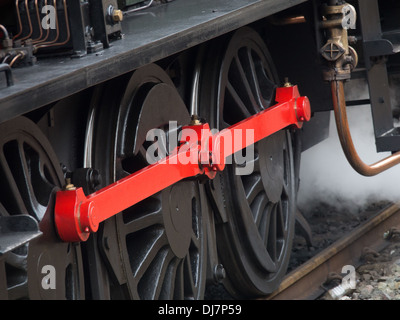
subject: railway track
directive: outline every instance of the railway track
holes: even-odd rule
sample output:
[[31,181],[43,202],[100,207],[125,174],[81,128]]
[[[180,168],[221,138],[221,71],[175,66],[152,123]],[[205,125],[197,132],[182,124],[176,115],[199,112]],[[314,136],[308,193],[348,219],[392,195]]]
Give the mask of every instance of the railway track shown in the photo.
[[265,299],[272,300],[312,300],[321,297],[327,290],[325,284],[332,275],[340,275],[343,267],[347,265],[354,266],[355,269],[363,263],[363,255],[367,252],[379,252],[391,244],[391,235],[393,230],[400,227],[400,202],[393,204],[379,212],[355,229],[351,233],[337,241],[319,253],[308,261],[292,271],[286,276],[278,289],[272,294]]

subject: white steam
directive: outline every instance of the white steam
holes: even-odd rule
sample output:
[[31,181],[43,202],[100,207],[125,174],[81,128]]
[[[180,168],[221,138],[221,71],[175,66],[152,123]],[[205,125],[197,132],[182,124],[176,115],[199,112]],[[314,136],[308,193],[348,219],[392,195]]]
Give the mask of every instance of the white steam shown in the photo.
[[[387,200],[396,202],[400,200],[400,164],[374,177],[365,177],[360,175],[349,165],[340,144],[332,112],[330,126],[330,138],[302,153],[300,173],[300,186],[298,196],[298,204],[300,209],[308,209],[318,203],[326,203],[339,208],[353,206],[362,207],[376,201]],[[389,155],[389,152],[377,153],[376,150],[370,106],[347,107],[350,129],[355,147],[362,160],[367,164],[371,164]]]

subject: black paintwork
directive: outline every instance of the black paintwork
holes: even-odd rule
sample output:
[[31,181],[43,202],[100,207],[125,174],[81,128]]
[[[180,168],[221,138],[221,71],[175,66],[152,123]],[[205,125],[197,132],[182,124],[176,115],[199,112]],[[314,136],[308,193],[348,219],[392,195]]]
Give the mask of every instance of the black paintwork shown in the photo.
[[73,59],[69,57],[39,59],[38,63],[31,67],[13,68],[14,86],[7,88],[4,76],[0,78],[0,123],[7,120],[30,111],[117,76],[196,45],[287,8],[306,1],[305,0],[176,0],[170,3],[154,7],[126,16],[122,26],[123,39],[112,42],[110,47],[99,53],[87,55],[81,58]]

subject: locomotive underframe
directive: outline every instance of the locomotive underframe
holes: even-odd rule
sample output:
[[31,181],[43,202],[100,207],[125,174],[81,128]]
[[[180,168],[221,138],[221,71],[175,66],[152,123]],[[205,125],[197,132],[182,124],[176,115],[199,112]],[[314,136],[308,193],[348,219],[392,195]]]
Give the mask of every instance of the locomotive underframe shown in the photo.
[[46,59],[39,61],[37,65],[29,68],[14,69],[13,73],[15,80],[14,86],[6,88],[5,77],[1,77],[0,103],[1,107],[0,122],[4,121],[36,109],[95,85],[118,76],[147,64],[164,58],[256,21],[300,3],[306,0],[286,1],[273,0],[269,1],[221,0],[217,1],[213,0],[199,1],[193,0],[177,1],[147,9],[145,13],[128,16],[122,23],[123,39],[113,42],[110,48],[96,54],[92,54],[74,60],[69,57]]

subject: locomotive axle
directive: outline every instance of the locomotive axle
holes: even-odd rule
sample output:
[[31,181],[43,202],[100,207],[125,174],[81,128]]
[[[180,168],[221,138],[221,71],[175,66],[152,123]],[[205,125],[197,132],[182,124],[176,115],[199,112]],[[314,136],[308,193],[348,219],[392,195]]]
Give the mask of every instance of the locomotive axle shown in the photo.
[[[183,179],[204,175],[211,179],[215,177],[216,172],[225,169],[225,158],[286,127],[293,125],[300,129],[303,122],[309,120],[311,116],[310,104],[308,98],[300,96],[297,86],[285,86],[276,90],[276,100],[277,104],[229,127],[213,135],[207,123],[197,123],[182,128],[181,144],[167,157],[107,186],[100,190],[87,196],[84,193],[82,188],[72,188],[57,192],[55,210],[55,221],[59,237],[64,241],[71,242],[86,241],[91,232],[96,232],[100,223],[135,204]],[[236,130],[244,131],[252,129],[254,140],[245,139],[243,134],[241,139],[230,139]],[[184,163],[178,160],[183,158],[197,160]],[[194,142],[190,133],[197,132],[197,137]],[[227,149],[225,144],[230,143]]]

